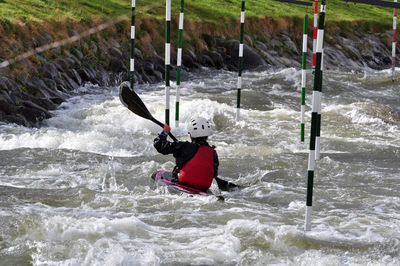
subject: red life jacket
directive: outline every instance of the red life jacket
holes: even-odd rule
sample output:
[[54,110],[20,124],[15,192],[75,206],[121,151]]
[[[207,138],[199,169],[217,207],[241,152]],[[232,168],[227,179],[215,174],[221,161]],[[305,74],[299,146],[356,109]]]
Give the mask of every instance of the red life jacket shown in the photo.
[[207,190],[211,186],[214,175],[214,155],[215,151],[211,147],[207,146],[200,146],[197,152],[193,158],[188,162],[184,165],[180,172],[179,179],[179,183],[184,185],[203,190]]

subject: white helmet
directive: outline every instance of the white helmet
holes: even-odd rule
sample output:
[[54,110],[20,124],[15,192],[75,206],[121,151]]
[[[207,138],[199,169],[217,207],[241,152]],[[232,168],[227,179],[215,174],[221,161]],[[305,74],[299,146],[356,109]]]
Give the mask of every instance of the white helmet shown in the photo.
[[192,138],[207,137],[211,135],[211,127],[209,123],[206,118],[201,117],[197,117],[190,120],[187,126],[188,133],[190,134]]

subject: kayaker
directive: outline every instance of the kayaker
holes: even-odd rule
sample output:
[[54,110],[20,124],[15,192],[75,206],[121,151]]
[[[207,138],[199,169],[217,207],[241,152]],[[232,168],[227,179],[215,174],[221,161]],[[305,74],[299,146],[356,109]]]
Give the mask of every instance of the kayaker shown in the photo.
[[176,165],[173,170],[173,181],[191,187],[206,191],[211,186],[213,179],[218,176],[218,170],[219,162],[217,153],[215,150],[215,146],[210,146],[207,141],[208,138],[211,134],[211,127],[206,118],[198,117],[190,120],[187,126],[187,129],[192,142],[184,141],[171,142],[166,139],[171,128],[165,123],[163,130],[154,140],[154,146],[158,152],[165,155],[172,153],[176,160]]

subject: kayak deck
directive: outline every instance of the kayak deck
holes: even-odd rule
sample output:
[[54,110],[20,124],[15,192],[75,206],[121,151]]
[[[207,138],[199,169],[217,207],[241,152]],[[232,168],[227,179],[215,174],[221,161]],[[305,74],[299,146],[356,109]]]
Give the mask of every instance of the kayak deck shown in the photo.
[[166,186],[170,187],[175,190],[189,194],[206,195],[215,195],[209,190],[205,191],[198,189],[186,186],[172,181],[172,172],[166,171],[157,171],[157,173],[153,177],[155,181],[157,184]]

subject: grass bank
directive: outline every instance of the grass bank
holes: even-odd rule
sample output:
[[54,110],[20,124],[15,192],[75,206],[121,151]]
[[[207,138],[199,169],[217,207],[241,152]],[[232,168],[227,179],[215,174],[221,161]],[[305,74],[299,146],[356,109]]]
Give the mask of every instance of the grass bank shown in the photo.
[[[25,23],[47,21],[62,21],[66,19],[82,22],[100,19],[118,17],[124,15],[129,16],[130,12],[131,0],[15,0],[0,0],[0,19],[2,24],[7,23],[21,22]],[[327,0],[327,21],[345,22],[350,23],[357,21],[381,24],[390,26],[392,22],[393,10],[389,8],[372,6],[363,4],[356,4],[351,3],[347,4],[341,0]],[[240,13],[240,6],[241,0],[185,0],[185,15],[186,19],[214,24],[218,25],[232,19],[237,20]],[[269,17],[273,18],[282,17],[303,17],[305,13],[313,15],[313,7],[308,7],[279,2],[271,0],[246,0],[246,17],[260,18]],[[165,15],[165,0],[141,0],[137,2],[137,15],[153,19],[163,19]],[[172,0],[172,11],[174,17],[178,17],[180,0]]]

